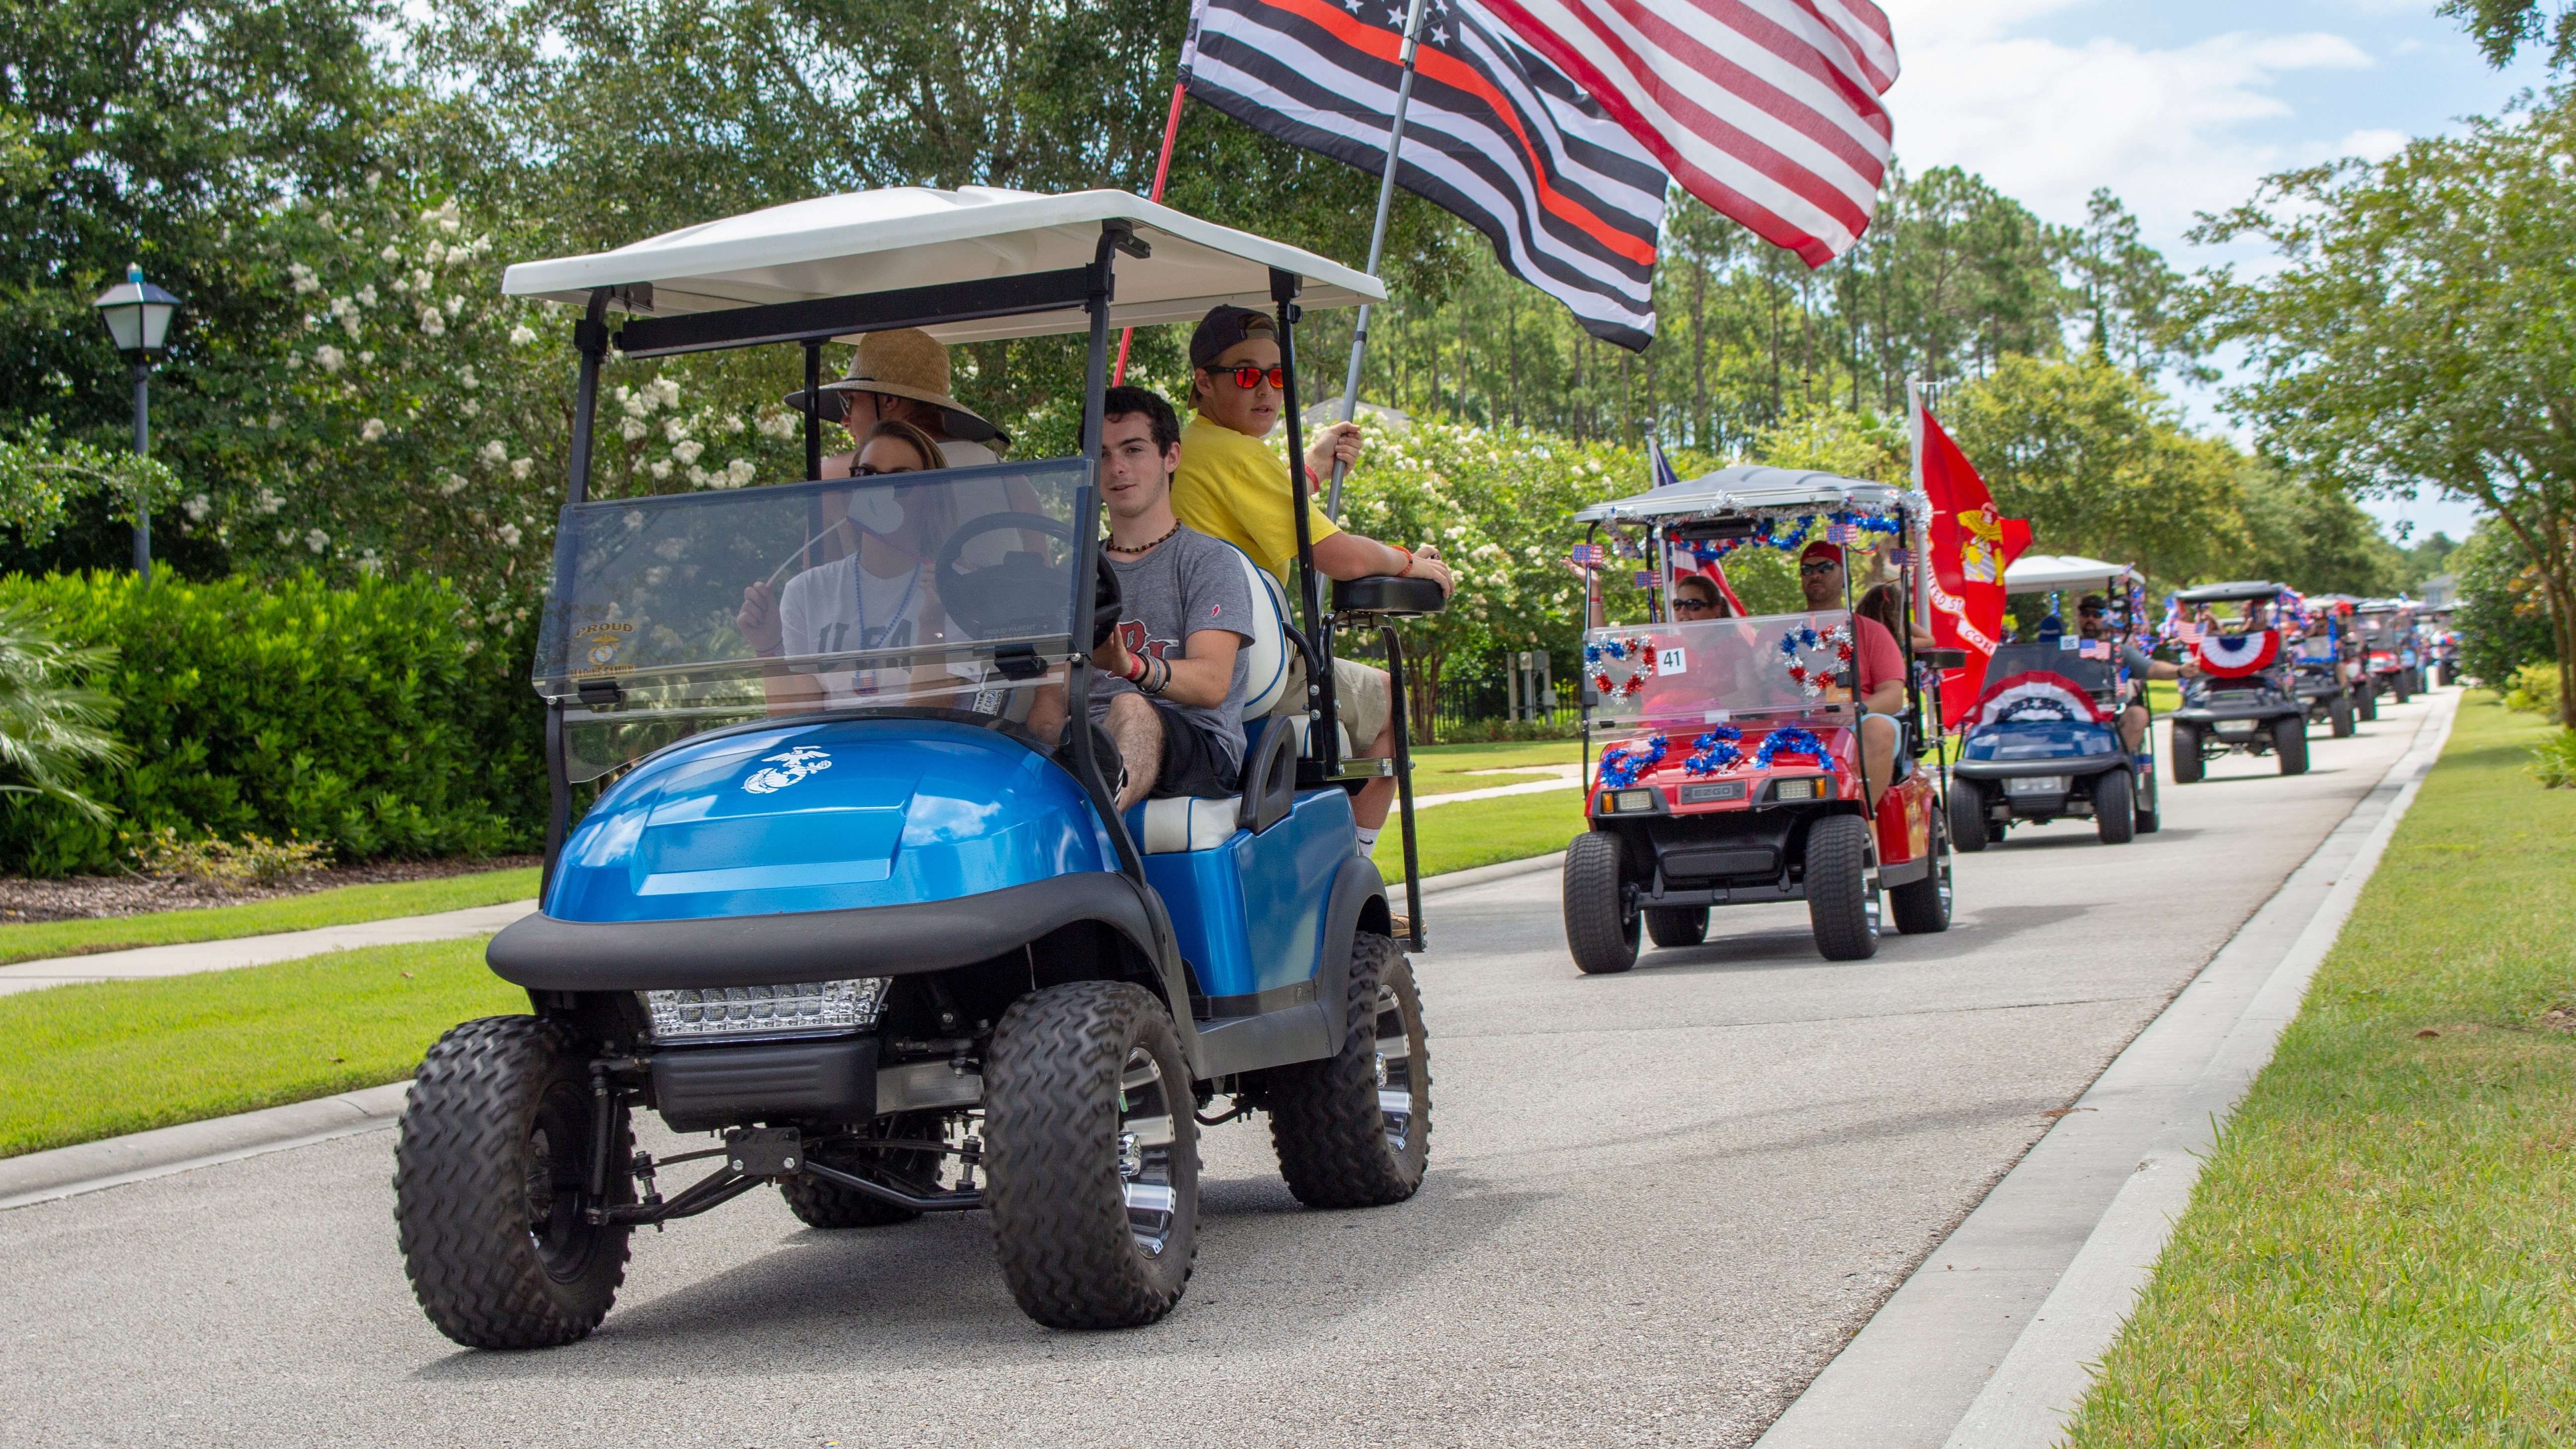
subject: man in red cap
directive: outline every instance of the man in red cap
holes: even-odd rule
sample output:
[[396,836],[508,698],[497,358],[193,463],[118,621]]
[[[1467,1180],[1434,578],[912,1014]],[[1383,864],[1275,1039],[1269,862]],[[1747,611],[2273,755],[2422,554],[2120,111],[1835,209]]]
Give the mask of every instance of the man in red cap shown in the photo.
[[[1866,806],[1874,813],[1883,791],[1892,783],[1899,716],[1905,706],[1905,660],[1894,636],[1880,622],[1854,613],[1852,622],[1862,719],[1862,757],[1868,792]],[[1849,608],[1843,547],[1830,542],[1819,541],[1808,544],[1799,557],[1800,582],[1808,610],[1821,612]]]

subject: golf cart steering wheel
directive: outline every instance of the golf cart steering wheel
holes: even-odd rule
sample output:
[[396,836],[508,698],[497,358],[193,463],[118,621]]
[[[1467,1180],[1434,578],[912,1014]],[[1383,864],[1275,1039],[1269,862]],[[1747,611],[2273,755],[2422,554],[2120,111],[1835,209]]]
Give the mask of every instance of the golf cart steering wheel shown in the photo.
[[[977,518],[953,531],[933,562],[933,581],[946,614],[979,639],[1049,632],[1061,615],[1067,580],[1034,552],[1008,552],[999,564],[975,570],[971,578],[957,568],[968,541],[988,533],[1013,530],[1035,531],[1070,544],[1075,541],[1072,528],[1046,515],[1024,512],[1001,512]],[[1117,580],[1104,554],[1097,559],[1090,648],[1097,649],[1115,629],[1123,608]]]

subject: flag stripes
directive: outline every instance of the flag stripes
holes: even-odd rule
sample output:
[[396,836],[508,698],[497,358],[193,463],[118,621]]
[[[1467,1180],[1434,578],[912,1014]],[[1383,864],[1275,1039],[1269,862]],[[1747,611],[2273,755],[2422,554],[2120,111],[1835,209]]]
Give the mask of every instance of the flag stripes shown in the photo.
[[1897,60],[1887,19],[1869,0],[1488,0],[1497,17],[1577,83],[1640,140],[1695,197],[1818,267],[1854,245],[1871,216],[1892,148],[1892,124],[1879,98],[1897,76]]
[[[1504,268],[1563,302],[1592,336],[1637,350],[1651,341],[1655,327],[1651,283],[1668,177],[1638,140],[1473,0],[1431,0],[1421,33],[1397,183],[1466,220],[1489,237]],[[1401,0],[1198,0],[1181,65],[1188,93],[1265,133],[1381,175],[1400,75]]]

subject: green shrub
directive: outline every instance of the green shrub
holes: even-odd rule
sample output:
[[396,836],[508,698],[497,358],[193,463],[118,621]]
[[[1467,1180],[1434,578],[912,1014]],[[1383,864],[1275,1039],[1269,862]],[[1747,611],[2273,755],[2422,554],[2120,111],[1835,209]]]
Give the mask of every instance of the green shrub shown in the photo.
[[2553,663],[2532,663],[2523,665],[2514,672],[2504,702],[2507,709],[2517,712],[2555,715],[2559,707],[2561,679],[2559,667]]
[[181,838],[174,827],[164,825],[144,839],[135,851],[139,866],[148,875],[194,879],[227,886],[270,885],[296,875],[312,873],[328,864],[325,846],[299,841],[277,842],[256,834],[246,834],[238,844],[217,838],[190,840]]
[[120,865],[119,841],[171,828],[180,839],[264,837],[318,843],[343,860],[482,854],[523,847],[541,834],[545,794],[538,711],[520,650],[496,647],[453,593],[431,580],[367,581],[346,589],[313,580],[138,583],[130,574],[0,578],[0,606],[33,605],[68,643],[115,648],[116,658],[86,679],[121,702],[115,731],[135,757],[131,769],[87,768],[78,787],[118,813],[103,823],[51,802],[18,797],[0,810],[0,868],[44,876],[110,870]]
[[1440,723],[1437,743],[1490,743],[1574,739],[1580,735],[1580,720],[1527,720],[1488,719]]
[[2576,787],[2576,729],[2561,729],[2530,750],[2535,762],[2530,767],[2532,774],[2547,788]]

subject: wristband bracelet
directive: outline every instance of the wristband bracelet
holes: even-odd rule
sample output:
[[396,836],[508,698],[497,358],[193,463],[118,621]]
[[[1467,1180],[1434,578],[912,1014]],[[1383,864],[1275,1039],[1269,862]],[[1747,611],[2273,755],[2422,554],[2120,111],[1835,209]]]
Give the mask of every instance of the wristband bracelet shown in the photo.
[[1132,684],[1140,683],[1148,671],[1148,664],[1146,656],[1130,654],[1130,669],[1122,675],[1124,679]]
[[1405,557],[1406,561],[1403,567],[1397,571],[1395,577],[1403,577],[1410,576],[1415,565],[1418,561],[1417,557],[1409,551],[1405,551]]

